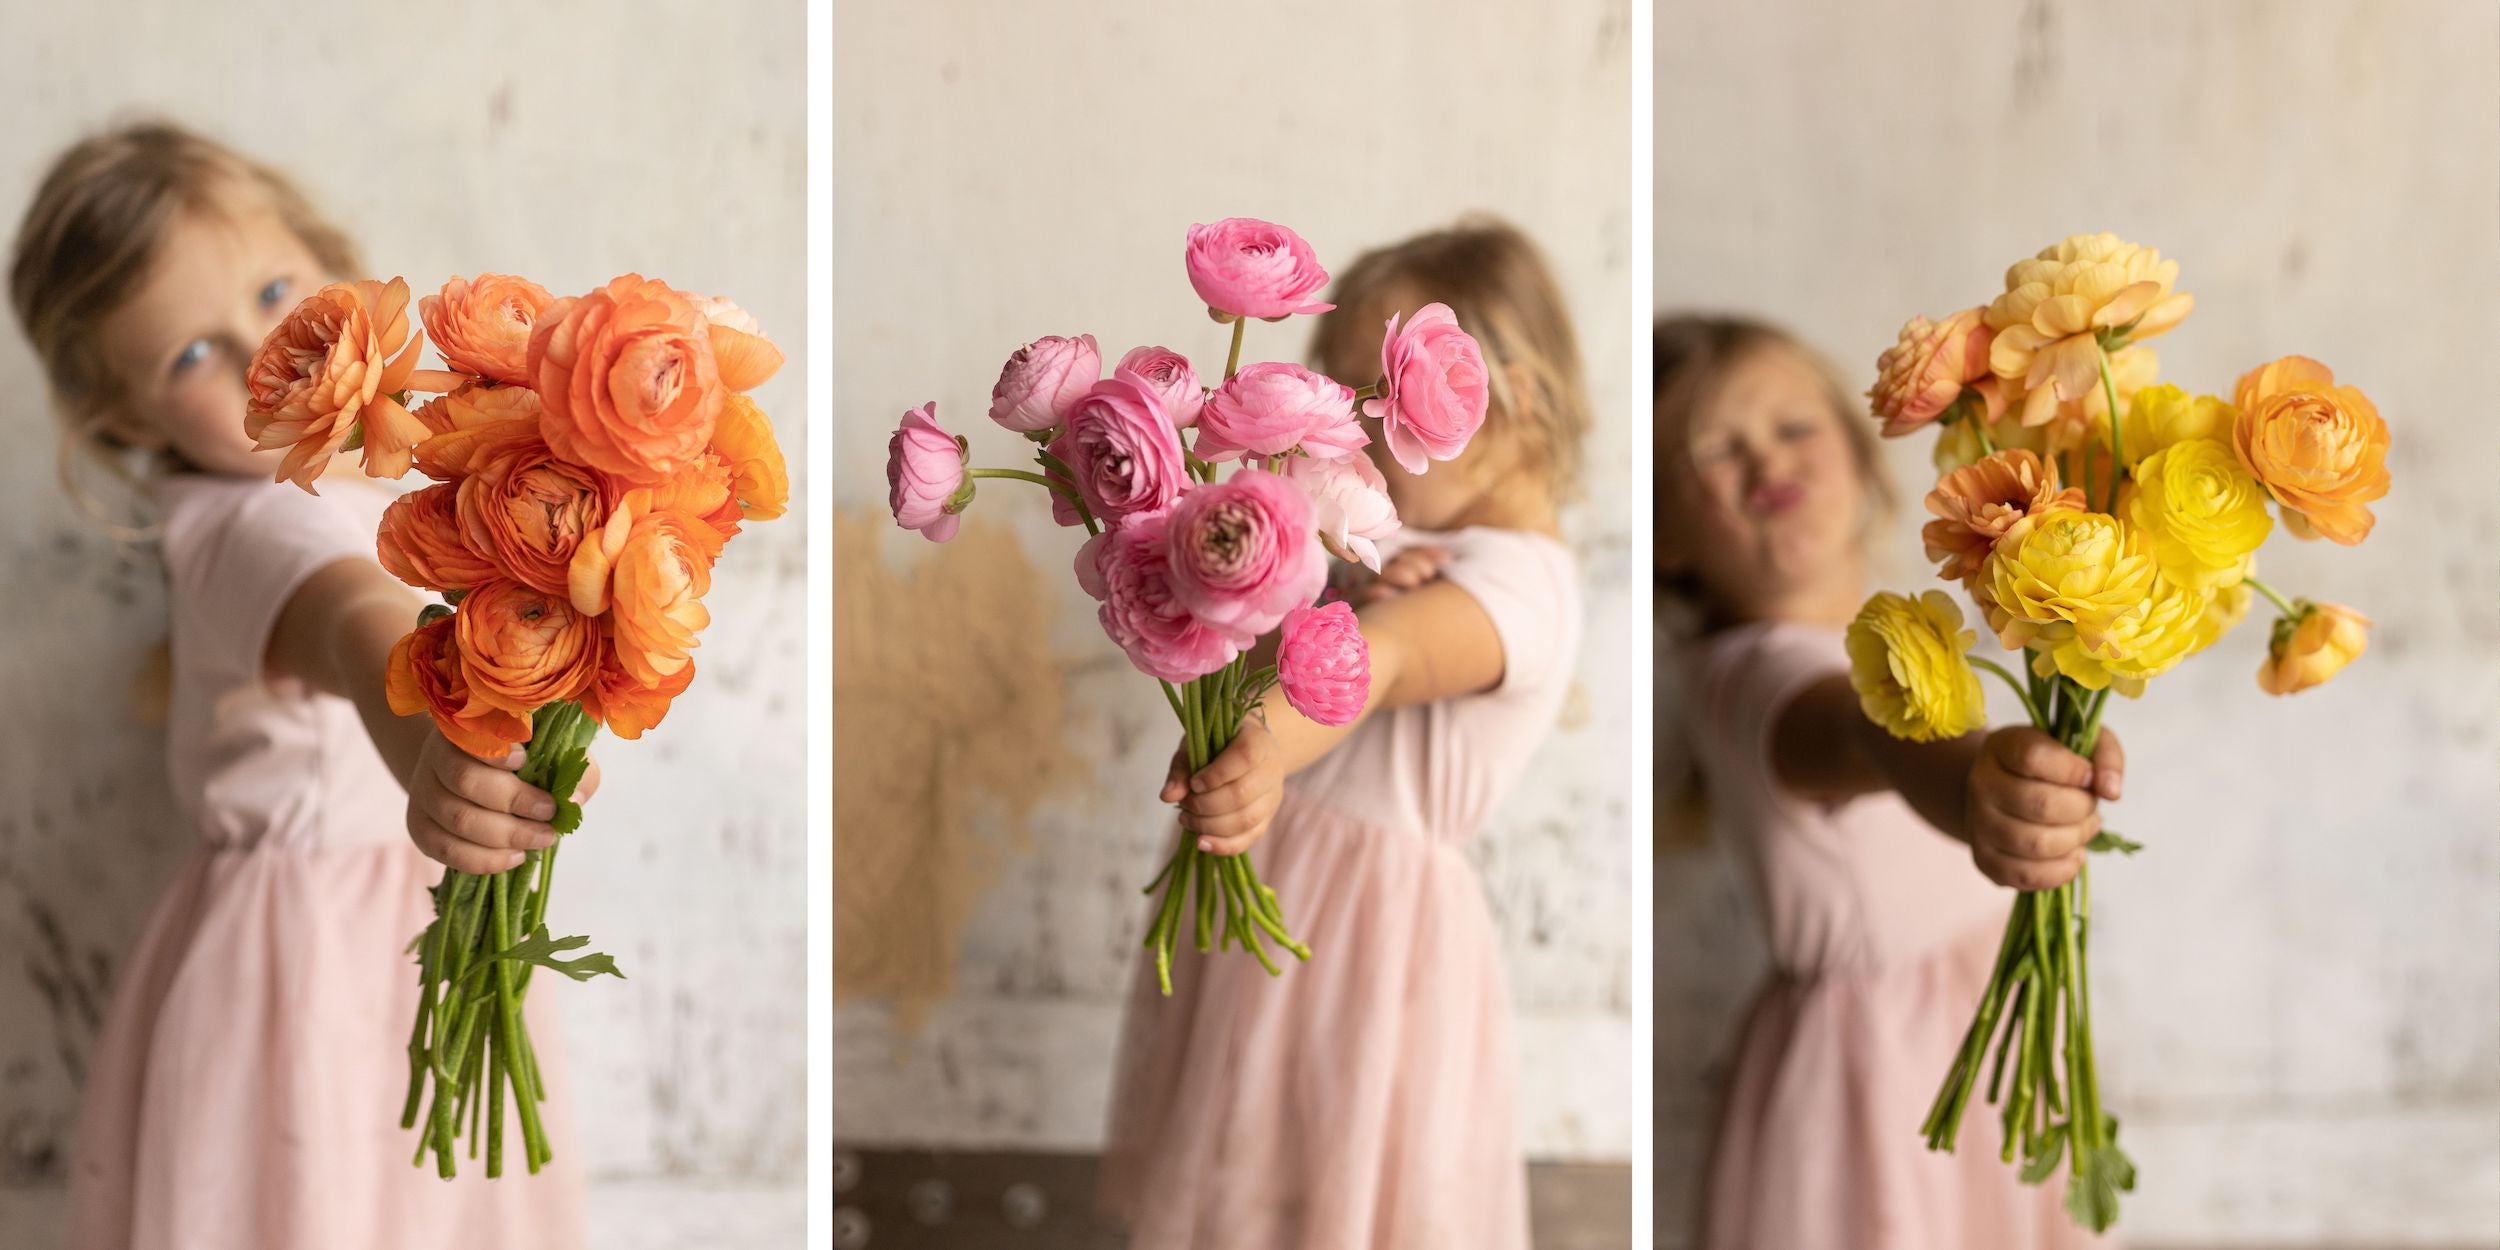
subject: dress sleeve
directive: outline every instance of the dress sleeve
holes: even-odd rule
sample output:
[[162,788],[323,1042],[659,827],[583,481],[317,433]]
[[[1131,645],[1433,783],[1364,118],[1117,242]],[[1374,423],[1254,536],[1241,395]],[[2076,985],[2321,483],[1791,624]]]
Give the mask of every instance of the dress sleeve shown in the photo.
[[285,604],[314,572],[344,558],[374,559],[375,533],[352,509],[335,500],[310,495],[290,485],[253,481],[186,482],[170,499],[166,512],[166,559],[175,644],[182,658],[234,684],[255,681],[263,674],[270,635]]
[[1747,785],[1769,795],[1783,794],[1771,767],[1772,734],[1789,702],[1814,682],[1847,670],[1846,653],[1838,634],[1774,624],[1710,642],[1692,686],[1698,750],[1718,758],[1718,773],[1743,778]]
[[1495,693],[1541,690],[1572,679],[1582,624],[1577,568],[1565,549],[1547,539],[1504,531],[1472,531],[1451,548],[1451,559],[1440,575],[1473,597],[1492,621],[1503,650],[1504,673]]

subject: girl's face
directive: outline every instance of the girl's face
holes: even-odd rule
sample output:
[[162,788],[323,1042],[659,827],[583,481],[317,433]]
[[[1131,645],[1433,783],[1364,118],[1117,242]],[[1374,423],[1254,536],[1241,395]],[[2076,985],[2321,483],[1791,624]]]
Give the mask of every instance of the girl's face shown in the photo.
[[1867,519],[1868,497],[1843,426],[1817,367],[1794,351],[1775,347],[1752,351],[1732,365],[1715,394],[1693,413],[1687,430],[1672,531],[1658,536],[1661,564],[1695,571],[1721,609],[1747,621],[1797,615],[1804,604],[1850,603],[1862,581],[1860,531]]
[[120,379],[120,400],[108,417],[112,430],[129,444],[153,450],[172,450],[199,470],[234,476],[265,476],[274,472],[274,461],[255,452],[243,431],[246,402],[245,370],[262,341],[299,300],[327,280],[321,265],[275,211],[254,198],[232,193],[222,211],[184,211],[168,228],[141,288],[102,322],[103,351]]

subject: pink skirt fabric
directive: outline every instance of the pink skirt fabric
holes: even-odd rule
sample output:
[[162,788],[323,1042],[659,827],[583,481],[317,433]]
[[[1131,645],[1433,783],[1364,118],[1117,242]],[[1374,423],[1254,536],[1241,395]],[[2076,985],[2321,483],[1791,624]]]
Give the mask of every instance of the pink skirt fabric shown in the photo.
[[1510,1007],[1495,936],[1475,873],[1455,850],[1414,831],[1377,829],[1290,794],[1269,837],[1252,854],[1312,958],[1271,979],[1254,958],[1237,950],[1199,956],[1185,937],[1170,999],[1160,996],[1151,959],[1142,960],[1126,1016],[1103,1180],[1104,1206],[1131,1226],[1135,1245],[1180,1250],[1525,1250],[1528,1230],[1524,1163],[1516,1135],[1517,1073],[1510,1040]]
[[448,1245],[568,1250],[583,1245],[584,1192],[562,1043],[544,992],[530,996],[530,1024],[550,1087],[546,1121],[555,1160],[535,1177],[517,1166],[517,1119],[507,1130],[507,1176],[488,1182],[480,1158],[450,1182],[414,1165],[415,1134],[400,1127],[417,984],[407,946],[431,918],[427,890],[440,871],[403,841],[317,851],[270,849],[197,852],[164,894],[126,965],[91,1063],[71,1175],[70,1250],[336,1250],[440,1250]]
[[1920,1128],[1984,990],[2002,928],[1993,922],[1921,960],[1883,972],[1775,979],[1758,997],[1743,1027],[1716,1137],[1703,1212],[1705,1250],[2058,1250],[2115,1245],[2075,1227],[2063,1209],[2064,1169],[2039,1186],[2024,1186],[1998,1155],[2003,1139],[1996,1111],[1974,1094],[1953,1155],[1927,1151]]

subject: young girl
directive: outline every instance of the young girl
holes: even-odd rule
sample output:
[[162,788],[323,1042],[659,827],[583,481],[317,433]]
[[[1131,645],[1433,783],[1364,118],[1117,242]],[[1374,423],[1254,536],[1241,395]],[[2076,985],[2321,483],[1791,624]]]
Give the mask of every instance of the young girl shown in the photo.
[[1443,301],[1480,343],[1494,382],[1484,429],[1461,457],[1410,477],[1372,443],[1403,524],[1381,578],[1353,593],[1371,657],[1372,689],[1363,717],[1344,729],[1316,725],[1274,693],[1227,750],[1192,779],[1175,774],[1163,791],[1207,850],[1229,855],[1259,848],[1260,870],[1316,956],[1274,979],[1245,957],[1200,957],[1185,942],[1168,1001],[1145,968],[1133,991],[1114,1101],[1106,1194],[1133,1226],[1133,1244],[1167,1250],[1503,1250],[1527,1245],[1526,1175],[1514,1124],[1517,1080],[1500,952],[1479,884],[1462,850],[1515,785],[1555,720],[1572,677],[1581,628],[1577,564],[1557,532],[1557,508],[1570,491],[1588,415],[1576,347],[1561,295],[1533,246],[1508,226],[1475,223],[1367,254],[1340,277],[1313,342],[1317,368],[1336,378],[1367,381],[1379,373],[1379,335],[1392,314]]
[[1714,823],[1745,869],[1777,973],[1757,998],[1738,1043],[1704,1195],[1705,1250],[2009,1250],[2094,1244],[2062,1211],[2063,1177],[2029,1188],[2000,1159],[1996,1117],[1973,1111],[1954,1155],[1929,1154],[1916,1131],[1979,1000],[2010,904],[2003,886],[2040,890],[2071,878],[2098,823],[2097,802],[2120,797],[2123,762],[2116,736],[2105,731],[2090,762],[2027,726],[1928,745],[1899,742],[1868,723],[1848,682],[1842,632],[1866,597],[1865,541],[1886,500],[1873,423],[1797,340],[1765,325],[1722,318],[1666,317],[1654,329],[1659,572],[1663,591],[1698,615],[1700,634],[1682,649],[1687,704],[1660,711],[1684,720]]
[[[389,496],[350,471],[329,474],[318,497],[272,482],[276,462],[243,437],[244,367],[268,331],[319,285],[364,273],[349,242],[281,174],[174,126],[122,127],[74,146],[50,169],[22,223],[10,267],[10,302],[46,371],[64,433],[64,483],[75,497],[81,456],[116,464],[153,498],[168,584],[173,664],[167,763],[179,807],[202,841],[159,902],[126,965],[93,1056],[71,1172],[71,1245],[78,1250],[493,1246],[576,1247],[583,1241],[579,1158],[560,1148],[550,1174],[447,1183],[413,1165],[415,1136],[398,1125],[417,988],[405,948],[430,919],[431,857],[468,872],[498,872],[553,839],[551,797],[512,776],[520,758],[479,762],[451,747],[425,719],[393,716],[382,689],[387,652],[414,625],[420,599],[375,563],[375,527]],[[556,1123],[568,1119],[559,1041],[539,1032]]]

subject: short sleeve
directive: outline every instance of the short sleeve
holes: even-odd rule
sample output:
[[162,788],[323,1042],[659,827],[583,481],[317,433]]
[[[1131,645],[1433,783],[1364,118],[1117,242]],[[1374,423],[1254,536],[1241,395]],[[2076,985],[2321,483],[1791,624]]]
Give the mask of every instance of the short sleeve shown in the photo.
[[188,477],[167,485],[165,496],[165,549],[174,642],[179,658],[226,684],[248,683],[263,674],[269,639],[284,605],[314,572],[344,558],[374,559],[375,528],[347,501],[311,495],[288,484]]
[[1576,563],[1562,544],[1536,535],[1500,530],[1469,530],[1453,536],[1450,561],[1441,571],[1442,578],[1466,591],[1490,617],[1503,648],[1504,673],[1495,693],[1540,691],[1568,681],[1574,669],[1581,632],[1581,606]]
[[1714,774],[1740,778],[1762,793],[1778,797],[1782,791],[1771,769],[1771,736],[1788,704],[1811,684],[1847,669],[1846,654],[1839,634],[1789,625],[1768,625],[1734,631],[1705,644],[1690,684],[1695,716],[1692,728],[1700,755],[1715,761]]

